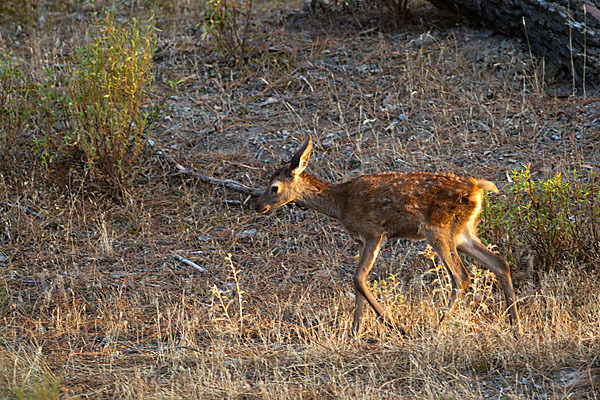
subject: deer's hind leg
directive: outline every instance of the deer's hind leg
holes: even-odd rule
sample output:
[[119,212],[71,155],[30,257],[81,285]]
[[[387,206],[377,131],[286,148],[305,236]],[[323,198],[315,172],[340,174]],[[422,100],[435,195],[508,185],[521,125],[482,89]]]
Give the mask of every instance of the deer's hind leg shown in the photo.
[[520,325],[519,318],[516,306],[516,299],[511,277],[509,265],[503,258],[489,250],[480,240],[477,236],[467,229],[462,232],[458,238],[458,249],[473,258],[475,261],[495,274],[502,289],[505,297],[509,314],[511,325],[516,328],[516,332],[520,334]]
[[[355,308],[353,317],[353,321],[352,330],[354,334],[357,334],[359,330],[364,306],[365,298],[356,284],[355,287]],[[364,244],[361,242],[359,242],[359,263],[362,256],[364,253]]]
[[469,285],[470,281],[470,276],[464,265],[458,255],[453,236],[449,230],[437,228],[431,228],[425,235],[429,244],[430,244],[441,258],[450,276],[452,287],[452,292],[448,302],[447,310],[440,319],[440,325],[448,315],[453,311],[457,301],[463,294]]

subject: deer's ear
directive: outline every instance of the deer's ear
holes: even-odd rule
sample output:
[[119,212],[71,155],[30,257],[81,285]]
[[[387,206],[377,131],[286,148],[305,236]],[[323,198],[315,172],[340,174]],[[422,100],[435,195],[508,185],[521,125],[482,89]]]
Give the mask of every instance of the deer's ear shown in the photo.
[[310,158],[310,154],[312,147],[312,142],[310,136],[306,141],[298,150],[294,155],[290,162],[289,168],[292,176],[298,176],[306,167]]

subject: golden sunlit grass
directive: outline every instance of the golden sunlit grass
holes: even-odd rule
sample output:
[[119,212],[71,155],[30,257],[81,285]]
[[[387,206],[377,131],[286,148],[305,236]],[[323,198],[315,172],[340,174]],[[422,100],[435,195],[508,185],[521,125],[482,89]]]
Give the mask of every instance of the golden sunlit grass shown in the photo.
[[[482,236],[511,257],[524,335],[514,338],[493,275],[472,267],[472,285],[451,317],[438,327],[449,292],[448,277],[436,256],[421,243],[390,242],[383,251],[371,275],[371,287],[407,336],[380,323],[369,308],[359,337],[349,334],[355,293],[350,284],[357,250],[339,226],[322,216],[296,207],[285,207],[267,216],[255,216],[250,198],[175,174],[162,158],[145,149],[129,186],[116,199],[69,171],[62,176],[43,170],[39,157],[32,155],[27,116],[11,113],[15,126],[9,148],[3,141],[0,169],[0,245],[6,257],[0,254],[0,398],[353,398],[459,399],[482,398],[597,398],[600,385],[600,291],[594,258],[559,257],[552,269],[544,270],[529,248],[517,246],[506,235],[499,205],[493,211]],[[203,173],[257,187],[263,185],[266,172],[288,156],[310,132],[319,151],[309,169],[331,181],[374,170],[447,170],[484,177],[505,187],[507,172],[530,162],[531,179],[551,178],[555,171],[598,166],[597,134],[588,129],[590,101],[548,97],[534,77],[542,75],[533,62],[501,40],[497,53],[484,52],[495,45],[462,28],[429,31],[434,40],[426,44],[420,28],[366,33],[341,18],[332,22],[297,16],[267,18],[265,48],[249,55],[250,67],[228,68],[236,63],[215,56],[196,28],[200,14],[194,2],[160,1],[156,14],[158,42],[153,71],[158,89],[170,94],[165,119],[151,135],[171,156]],[[65,29],[84,39],[92,15],[75,13],[68,2],[53,9],[56,30],[35,28],[36,44],[1,36],[0,50],[10,49],[19,57],[24,79],[35,83],[40,76],[38,52],[28,50],[44,43],[64,43],[47,51],[59,60],[69,59]],[[131,7],[116,3],[116,16],[123,19],[151,12],[143,1]],[[174,252],[207,270],[203,273],[173,258]],[[290,7],[271,2],[260,5],[275,14]],[[506,206],[511,198],[489,196],[489,203]],[[24,92],[12,92],[9,104]]]

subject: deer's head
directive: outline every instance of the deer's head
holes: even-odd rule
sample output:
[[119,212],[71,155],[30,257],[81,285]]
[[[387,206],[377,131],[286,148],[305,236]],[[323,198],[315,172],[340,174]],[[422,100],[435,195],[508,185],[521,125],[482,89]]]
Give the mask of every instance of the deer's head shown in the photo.
[[311,138],[309,137],[293,156],[289,163],[281,167],[273,173],[268,186],[264,192],[257,201],[256,206],[256,211],[260,213],[265,213],[272,209],[278,208],[294,200],[300,196],[303,191],[304,186],[300,177],[308,163],[312,146]]

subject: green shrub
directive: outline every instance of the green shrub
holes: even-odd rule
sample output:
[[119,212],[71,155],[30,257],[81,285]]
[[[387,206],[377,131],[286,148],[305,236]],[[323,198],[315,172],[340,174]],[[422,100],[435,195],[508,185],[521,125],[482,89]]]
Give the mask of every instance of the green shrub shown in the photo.
[[534,256],[537,269],[549,270],[576,263],[582,267],[592,266],[600,260],[600,208],[597,177],[593,171],[583,173],[574,171],[566,176],[558,172],[551,178],[535,181],[531,178],[529,166],[525,166],[510,173],[512,184],[505,189],[506,196],[487,202],[481,215],[485,223],[480,226],[482,236],[501,247],[501,253],[508,254],[514,263],[526,252]]
[[236,4],[236,0],[203,0],[204,8],[203,39],[209,37],[214,41],[215,49],[219,52],[223,52],[232,57],[239,63],[244,63],[248,53],[248,44],[250,23],[250,19],[253,0],[248,0],[238,1],[240,7]]
[[149,103],[147,91],[152,82],[152,57],[156,42],[153,19],[141,22],[135,19],[123,24],[117,23],[113,12],[108,12],[97,24],[97,31],[91,43],[77,50],[74,66],[68,70],[63,84],[58,70],[48,70],[48,80],[40,84],[38,100],[43,116],[45,128],[35,140],[44,164],[48,167],[60,167],[66,159],[70,165],[81,163],[89,175],[113,186],[123,184],[144,145],[144,134],[149,128],[157,112],[157,107],[144,108]]

